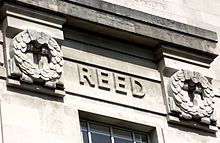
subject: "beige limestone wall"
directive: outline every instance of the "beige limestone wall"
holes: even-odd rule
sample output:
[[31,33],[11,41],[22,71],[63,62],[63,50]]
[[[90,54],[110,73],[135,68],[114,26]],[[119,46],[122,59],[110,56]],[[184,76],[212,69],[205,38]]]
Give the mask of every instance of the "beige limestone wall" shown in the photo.
[[[128,0],[102,0],[104,1],[113,3],[119,5],[151,14],[183,23],[194,26],[213,31],[217,32],[218,40],[220,39],[220,1],[218,0]],[[214,93],[217,97],[218,98],[220,94],[220,56],[218,56],[211,65],[211,68],[209,69],[209,73],[213,73],[214,80],[213,81]],[[220,42],[218,42],[216,48],[214,52],[219,55],[220,53]],[[220,116],[218,112],[216,117],[220,118]],[[220,106],[217,102],[217,108]]]
[[[128,0],[102,0],[104,1],[127,7],[133,9],[148,13],[176,21],[187,24],[206,29],[217,32],[218,38],[219,40],[220,38],[220,1],[218,0]],[[219,84],[220,80],[220,66],[218,66],[220,63],[220,57],[217,57],[213,63],[211,69],[214,70],[216,82]],[[215,53],[220,54],[220,43],[218,43],[216,48]]]
[[40,94],[35,94],[31,92],[8,87],[6,87],[6,83],[0,79],[0,88],[3,90],[0,92],[1,106],[1,111],[2,129],[0,132],[0,143],[1,143],[3,134],[3,142],[6,143],[30,143],[28,142],[37,143],[64,143],[71,143],[73,142],[80,143],[80,130],[78,116],[78,112],[75,106],[69,107],[65,106],[59,99],[49,96]]
[[[148,126],[156,126],[163,134],[159,137],[164,137],[165,143],[175,143],[180,141],[194,143],[218,143],[220,138],[220,133],[214,134],[199,130],[181,126],[168,124],[165,114],[161,114],[164,112],[165,108],[163,104],[157,104],[155,101],[159,101],[162,103],[162,96],[158,96],[161,98],[154,98],[161,93],[159,83],[155,83],[158,89],[148,96],[152,96],[152,102],[147,101],[147,106],[144,104],[150,112],[147,112],[124,106],[129,104],[125,102],[133,103],[134,101],[132,98],[122,100],[121,105],[113,104],[110,102],[113,98],[109,97],[117,94],[106,94],[106,92],[98,89],[93,89],[89,87],[83,87],[79,88],[78,80],[74,80],[78,69],[74,72],[74,68],[70,67],[76,65],[73,61],[74,59],[83,62],[87,62],[91,64],[104,66],[110,58],[105,56],[94,54],[81,50],[79,55],[77,50],[69,52],[70,51],[69,47],[73,46],[73,42],[69,44],[67,40],[63,46],[64,55],[66,59],[64,70],[65,71],[65,75],[64,79],[67,92],[64,97],[63,101],[57,101],[55,97],[49,97],[43,94],[39,94],[7,87],[4,80],[0,80],[0,89],[4,89],[0,93],[2,100],[2,118],[4,138],[5,143],[29,142],[29,137],[34,142],[54,142],[58,143],[65,142],[70,143],[68,142],[80,143],[78,110],[83,111],[128,121],[129,122],[134,122]],[[125,6],[148,13],[203,28],[218,32],[219,40],[220,38],[220,13],[218,13],[218,7],[220,7],[220,1],[216,0],[211,2],[206,0],[166,0],[104,0],[106,1]],[[119,64],[106,65],[111,69],[117,68],[118,71],[122,71],[128,74],[132,73],[135,74],[132,70],[133,65],[128,62],[120,62],[120,60],[116,62]],[[218,70],[220,71],[217,66],[220,61],[218,57],[212,65],[215,73],[215,86],[220,85],[220,75],[218,75]],[[140,67],[135,70],[137,74],[150,75],[156,78],[158,74],[155,70],[150,71],[147,68],[148,73],[143,74],[143,70]],[[91,95],[97,94],[101,99],[105,99],[104,101],[94,100],[85,97],[85,95],[90,95],[91,92]],[[215,53],[220,53],[220,43]],[[134,103],[141,109],[142,106],[136,103],[143,103],[141,102]],[[113,97],[116,99],[122,99],[125,97]],[[29,23],[25,24],[21,21],[22,25],[32,25]],[[15,28],[18,25],[13,22],[13,23]],[[16,135],[12,139],[11,135]],[[72,94],[77,92],[79,95]],[[217,105],[220,106],[219,102],[217,101]],[[84,97],[78,96],[82,94]],[[70,76],[74,73],[73,77]],[[22,29],[24,27],[18,27]],[[100,94],[99,96],[96,92]]]

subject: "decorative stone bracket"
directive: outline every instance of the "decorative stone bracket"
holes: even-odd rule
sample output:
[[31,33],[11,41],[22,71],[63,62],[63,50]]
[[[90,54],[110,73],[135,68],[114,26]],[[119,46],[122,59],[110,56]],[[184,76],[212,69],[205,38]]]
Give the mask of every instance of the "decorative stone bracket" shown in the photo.
[[214,96],[212,86],[208,79],[202,75],[198,72],[195,72],[187,70],[179,70],[172,75],[170,81],[168,85],[168,101],[170,113],[179,117],[180,118],[188,120],[198,121],[205,124],[212,125],[216,125],[215,111],[214,106]]
[[32,83],[34,82],[42,84],[47,87],[54,89],[56,88],[61,89],[65,88],[61,80],[61,76],[63,71],[63,63],[64,65],[63,55],[60,47],[54,38],[47,34],[43,32],[36,32],[38,31],[28,29],[21,32],[14,37],[11,43],[10,48],[11,49],[9,63],[9,73],[10,77],[17,78],[24,82],[28,83]]

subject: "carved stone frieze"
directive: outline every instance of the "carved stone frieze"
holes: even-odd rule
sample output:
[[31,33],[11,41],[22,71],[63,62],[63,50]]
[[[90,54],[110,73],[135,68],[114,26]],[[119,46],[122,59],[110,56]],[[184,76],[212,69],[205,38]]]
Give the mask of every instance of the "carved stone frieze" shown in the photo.
[[138,98],[144,98],[145,96],[145,90],[143,85],[139,79],[121,74],[116,73],[105,70],[99,69],[97,67],[97,69],[87,66],[78,64],[79,81],[81,85],[87,85],[94,88],[98,87],[100,89],[108,91],[113,91],[119,94],[129,95],[129,91],[131,93],[133,97]]
[[11,43],[11,50],[10,54],[11,58],[9,61],[10,66],[9,67],[10,71],[10,75],[14,77],[19,77],[21,81],[29,83],[37,82],[38,83],[44,83],[44,85],[51,88],[62,87],[63,87],[63,83],[60,80],[61,75],[63,71],[63,63],[64,65],[63,55],[60,47],[56,40],[49,35],[43,32],[36,32],[38,31],[28,29],[21,32],[13,38],[13,39]]
[[195,72],[187,70],[180,70],[173,74],[170,81],[170,82],[168,86],[169,102],[169,106],[170,112],[184,119],[191,120],[199,121],[206,124],[216,124],[215,114],[214,109],[214,96],[212,86],[206,77],[205,77],[198,72]]

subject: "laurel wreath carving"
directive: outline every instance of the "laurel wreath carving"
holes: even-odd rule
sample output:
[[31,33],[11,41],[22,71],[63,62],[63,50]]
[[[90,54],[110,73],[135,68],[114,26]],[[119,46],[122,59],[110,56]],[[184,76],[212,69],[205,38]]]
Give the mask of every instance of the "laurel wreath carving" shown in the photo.
[[[187,70],[179,70],[171,77],[170,90],[171,91],[170,96],[173,97],[175,103],[181,110],[183,112],[188,115],[189,118],[200,118],[207,117],[209,118],[212,114],[214,110],[214,95],[212,91],[213,90],[211,85],[209,81],[203,76],[200,73]],[[188,84],[190,84],[195,87],[195,86],[199,86],[201,89],[201,93],[200,91],[201,97],[201,104],[198,106],[193,105],[193,104],[190,100],[189,96],[193,96],[188,94],[189,90]]]
[[[60,78],[61,74],[62,74],[64,61],[62,57],[63,57],[63,55],[60,47],[56,41],[49,35],[43,32],[38,32],[34,30],[28,30],[30,29],[23,31],[14,37],[11,45],[13,50],[15,60],[17,65],[21,71],[22,72],[27,75],[35,79],[41,79],[45,81],[55,81]],[[28,58],[27,53],[28,49],[33,48],[31,49],[35,49],[41,47],[41,46],[45,46],[48,50],[49,51],[48,53],[49,61],[48,65],[44,65],[44,67],[40,69]]]

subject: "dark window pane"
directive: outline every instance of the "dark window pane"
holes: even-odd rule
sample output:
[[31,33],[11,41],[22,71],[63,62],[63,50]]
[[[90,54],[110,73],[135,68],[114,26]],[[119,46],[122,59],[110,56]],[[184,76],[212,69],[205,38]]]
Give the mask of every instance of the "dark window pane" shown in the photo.
[[132,142],[132,133],[131,132],[118,129],[113,129],[113,136],[119,138],[126,139],[127,140],[131,140]]
[[90,124],[90,126],[91,132],[96,133],[102,134],[110,136],[110,128],[105,126],[98,125],[94,124]]
[[120,138],[115,137],[114,139],[115,143],[133,143],[133,141],[132,140],[128,140]]
[[83,141],[83,143],[89,143],[88,134],[86,131],[82,131]]
[[81,131],[82,135],[83,143],[89,143],[89,133],[91,136],[91,142],[94,143],[112,143],[112,138],[114,141],[114,143],[135,143],[133,142],[140,143],[148,143],[147,139],[147,135],[143,133],[136,132],[132,132],[131,130],[116,128],[113,127],[112,129],[112,133],[111,134],[110,127],[111,126],[87,122],[85,121],[80,121]]
[[137,133],[135,133],[135,141],[138,143],[140,142],[141,143],[141,135]]
[[143,134],[137,133],[135,133],[135,141],[138,143],[147,143],[147,136]]
[[87,123],[83,121],[80,121],[81,130],[87,131]]
[[111,143],[111,140],[110,136],[108,136],[103,134],[91,133],[92,139],[92,143]]
[[145,135],[141,135],[141,138],[143,143],[147,143],[147,136]]

